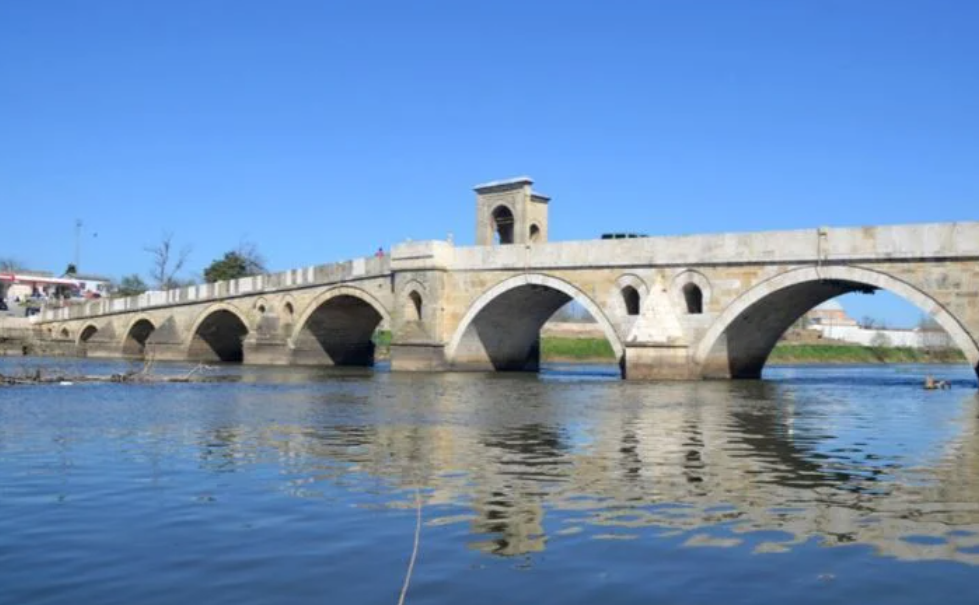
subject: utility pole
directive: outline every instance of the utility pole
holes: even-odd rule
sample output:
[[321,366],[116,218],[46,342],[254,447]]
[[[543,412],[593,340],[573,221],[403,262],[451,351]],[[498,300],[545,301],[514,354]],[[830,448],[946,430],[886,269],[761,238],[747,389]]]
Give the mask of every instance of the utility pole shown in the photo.
[[81,232],[83,224],[81,219],[76,219],[75,226],[75,243],[74,264],[76,271],[80,270]]

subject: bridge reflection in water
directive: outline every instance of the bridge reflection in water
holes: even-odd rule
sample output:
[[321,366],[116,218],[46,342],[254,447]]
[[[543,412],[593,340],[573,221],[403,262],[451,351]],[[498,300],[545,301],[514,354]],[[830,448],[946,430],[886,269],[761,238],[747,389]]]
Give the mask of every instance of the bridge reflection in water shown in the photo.
[[688,546],[743,547],[758,552],[784,552],[815,539],[822,545],[863,544],[883,555],[909,560],[944,559],[979,565],[979,399],[973,390],[927,393],[916,388],[917,374],[882,375],[878,368],[873,379],[851,381],[836,375],[822,383],[818,373],[803,381],[683,383],[640,386],[622,382],[541,381],[533,377],[378,374],[366,381],[355,377],[300,405],[303,424],[282,420],[270,426],[248,428],[229,416],[227,425],[201,434],[201,458],[208,468],[230,470],[261,458],[254,448],[269,448],[286,477],[281,488],[298,497],[318,497],[348,486],[370,484],[386,506],[412,508],[416,484],[424,491],[426,528],[467,523],[471,547],[503,557],[545,551],[550,541],[580,538],[602,539],[669,538]]

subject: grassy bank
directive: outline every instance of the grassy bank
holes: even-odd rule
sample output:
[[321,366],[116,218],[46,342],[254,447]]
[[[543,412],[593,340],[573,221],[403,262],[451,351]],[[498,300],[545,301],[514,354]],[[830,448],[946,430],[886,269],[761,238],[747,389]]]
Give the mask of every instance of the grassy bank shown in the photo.
[[[927,350],[904,347],[875,347],[841,344],[794,344],[780,343],[775,347],[768,361],[773,364],[838,363],[953,363],[964,362],[965,358],[958,349]],[[542,359],[557,361],[598,361],[607,362],[614,361],[614,353],[608,342],[603,339],[546,338],[542,340]]]
[[[904,347],[874,347],[845,344],[801,344],[779,343],[767,361],[772,364],[888,363],[951,363],[964,362],[965,358],[958,349],[927,350]],[[610,344],[604,339],[590,338],[546,337],[541,340],[542,359],[551,361],[614,362],[615,358]],[[379,332],[375,335],[376,353],[380,359],[388,357],[391,338],[390,332]]]
[[615,362],[614,352],[607,340],[594,338],[574,338],[546,337],[541,339],[541,355],[544,360],[559,361],[578,361]]
[[[577,361],[614,362],[615,356],[610,344],[605,339],[589,338],[572,338],[546,337],[541,340],[542,357],[547,360],[554,361]],[[387,331],[378,331],[374,336],[375,354],[378,359],[387,359],[390,353],[391,333]]]
[[949,349],[929,350],[904,347],[876,347],[842,344],[798,344],[778,343],[767,361],[772,364],[825,363],[949,363],[964,362],[965,358],[958,349]]

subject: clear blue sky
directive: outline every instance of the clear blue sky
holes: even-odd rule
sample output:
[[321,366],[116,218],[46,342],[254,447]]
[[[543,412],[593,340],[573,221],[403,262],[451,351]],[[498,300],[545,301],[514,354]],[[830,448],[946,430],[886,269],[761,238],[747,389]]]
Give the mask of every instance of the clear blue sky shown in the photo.
[[[0,3],[0,199],[4,228],[0,253],[39,268],[60,269],[72,258],[74,218],[86,222],[81,269],[116,276],[149,268],[142,248],[169,230],[192,248],[195,272],[244,238],[256,242],[276,269],[365,255],[404,239],[443,238],[452,231],[460,244],[473,242],[473,184],[528,173],[552,201],[551,239],[590,239],[603,231],[635,230],[658,234],[977,219],[979,212],[979,2],[875,0],[663,1],[325,2],[321,1],[54,1]],[[904,310],[884,304],[882,316],[896,320]]]

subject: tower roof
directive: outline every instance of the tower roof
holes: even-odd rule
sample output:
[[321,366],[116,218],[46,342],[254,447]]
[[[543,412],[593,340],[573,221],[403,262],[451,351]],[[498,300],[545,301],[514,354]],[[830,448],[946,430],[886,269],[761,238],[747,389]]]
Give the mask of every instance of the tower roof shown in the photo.
[[529,176],[520,176],[517,177],[489,182],[474,186],[474,190],[478,192],[495,189],[509,189],[528,185],[532,185],[533,181]]

